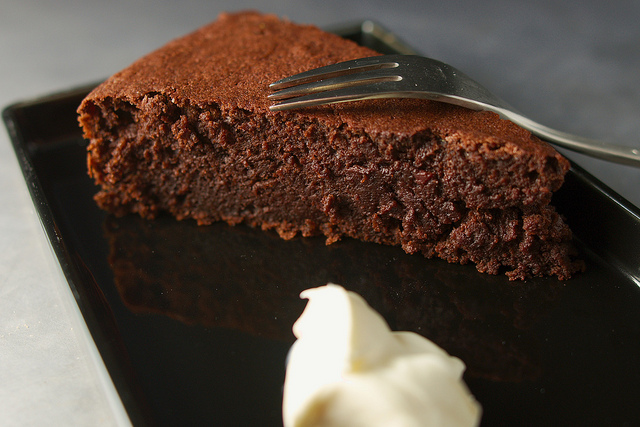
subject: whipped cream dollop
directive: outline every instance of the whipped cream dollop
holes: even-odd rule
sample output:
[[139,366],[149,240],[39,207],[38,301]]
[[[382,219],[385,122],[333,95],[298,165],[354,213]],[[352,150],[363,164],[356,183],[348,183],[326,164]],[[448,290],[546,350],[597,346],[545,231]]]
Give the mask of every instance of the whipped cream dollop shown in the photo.
[[461,360],[451,356],[431,341],[413,332],[392,332],[383,317],[369,306],[361,296],[333,283],[328,285],[303,291],[300,297],[309,299],[306,308],[292,328],[297,339],[290,351],[285,380],[283,402],[284,427],[321,426],[373,427],[378,426],[477,426],[480,420],[481,408],[461,378],[466,367]]

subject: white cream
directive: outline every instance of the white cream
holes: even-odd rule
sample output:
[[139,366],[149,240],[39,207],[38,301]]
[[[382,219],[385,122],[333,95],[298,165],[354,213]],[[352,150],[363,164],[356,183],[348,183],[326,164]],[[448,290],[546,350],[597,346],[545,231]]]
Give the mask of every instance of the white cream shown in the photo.
[[480,420],[481,408],[469,391],[462,379],[465,367],[462,361],[449,355],[434,343],[413,332],[392,332],[382,316],[371,308],[361,296],[333,284],[303,291],[300,297],[310,299],[303,313],[292,328],[297,339],[290,352],[284,388],[283,415],[285,427],[320,426],[372,427],[377,426],[393,427],[426,426],[477,426]]

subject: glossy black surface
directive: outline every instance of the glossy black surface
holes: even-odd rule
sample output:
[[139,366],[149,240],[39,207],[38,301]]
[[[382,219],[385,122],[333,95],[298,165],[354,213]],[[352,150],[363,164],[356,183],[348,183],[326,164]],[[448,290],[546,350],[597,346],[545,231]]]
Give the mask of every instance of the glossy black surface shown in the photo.
[[[464,361],[468,368],[465,379],[484,409],[482,425],[637,425],[640,421],[640,218],[638,211],[576,166],[553,201],[574,231],[587,271],[571,280],[539,279],[513,284],[504,277],[478,274],[472,266],[461,266],[404,254],[400,249],[347,240],[326,247],[322,238],[282,240],[274,234],[241,226],[231,227],[221,224],[205,227],[166,218],[146,222],[136,217],[112,218],[93,204],[94,185],[85,173],[85,144],[77,126],[75,109],[90,88],[79,89],[8,107],[3,115],[35,204],[57,256],[98,347],[133,422],[139,425],[281,425],[281,394],[287,350],[293,341],[290,327],[305,306],[298,296],[301,290],[334,281],[360,293],[385,316],[393,328],[418,331]],[[366,44],[384,45],[379,39],[348,28],[341,32]]]

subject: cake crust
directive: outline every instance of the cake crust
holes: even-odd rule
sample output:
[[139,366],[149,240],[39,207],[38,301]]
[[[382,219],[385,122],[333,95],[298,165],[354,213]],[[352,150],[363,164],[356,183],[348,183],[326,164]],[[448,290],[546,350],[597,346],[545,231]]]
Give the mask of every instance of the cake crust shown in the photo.
[[560,187],[570,164],[558,152],[523,129],[489,112],[476,112],[460,107],[426,100],[404,99],[374,100],[280,112],[269,112],[268,84],[283,77],[328,64],[377,54],[369,49],[311,26],[293,24],[274,16],[251,12],[221,15],[218,20],[147,55],[96,88],[79,107],[79,119],[88,140],[88,171],[101,188],[95,199],[100,207],[116,214],[136,213],[149,218],[166,211],[180,219],[192,218],[202,225],[222,220],[234,225],[241,222],[265,229],[275,229],[284,238],[325,234],[328,244],[346,236],[373,242],[401,246],[408,252],[440,257],[452,262],[474,262],[480,271],[496,274],[504,270],[513,280],[542,275],[556,275],[563,280],[582,267],[572,259],[571,232],[550,204],[552,194]]

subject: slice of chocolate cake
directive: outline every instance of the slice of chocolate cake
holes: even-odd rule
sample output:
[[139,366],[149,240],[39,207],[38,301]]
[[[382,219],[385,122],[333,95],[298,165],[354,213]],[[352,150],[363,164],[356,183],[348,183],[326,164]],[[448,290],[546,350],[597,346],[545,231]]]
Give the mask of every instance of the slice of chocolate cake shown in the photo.
[[571,259],[571,232],[550,204],[552,193],[560,187],[570,164],[553,148],[497,115],[425,100],[375,100],[282,112],[269,112],[268,84],[288,75],[332,63],[376,54],[371,50],[311,26],[296,25],[273,16],[246,12],[221,15],[218,20],[144,57],[98,86],[79,106],[79,117],[88,145],[88,171],[101,188],[95,199],[100,207],[116,214],[136,213],[149,218],[166,211],[180,219],[192,218],[205,225],[219,220],[277,230],[283,238],[324,234],[329,244],[345,236],[384,244],[401,245],[405,251],[462,263],[473,262],[479,271],[491,273],[505,272],[513,279],[554,274],[564,280],[581,267]]

